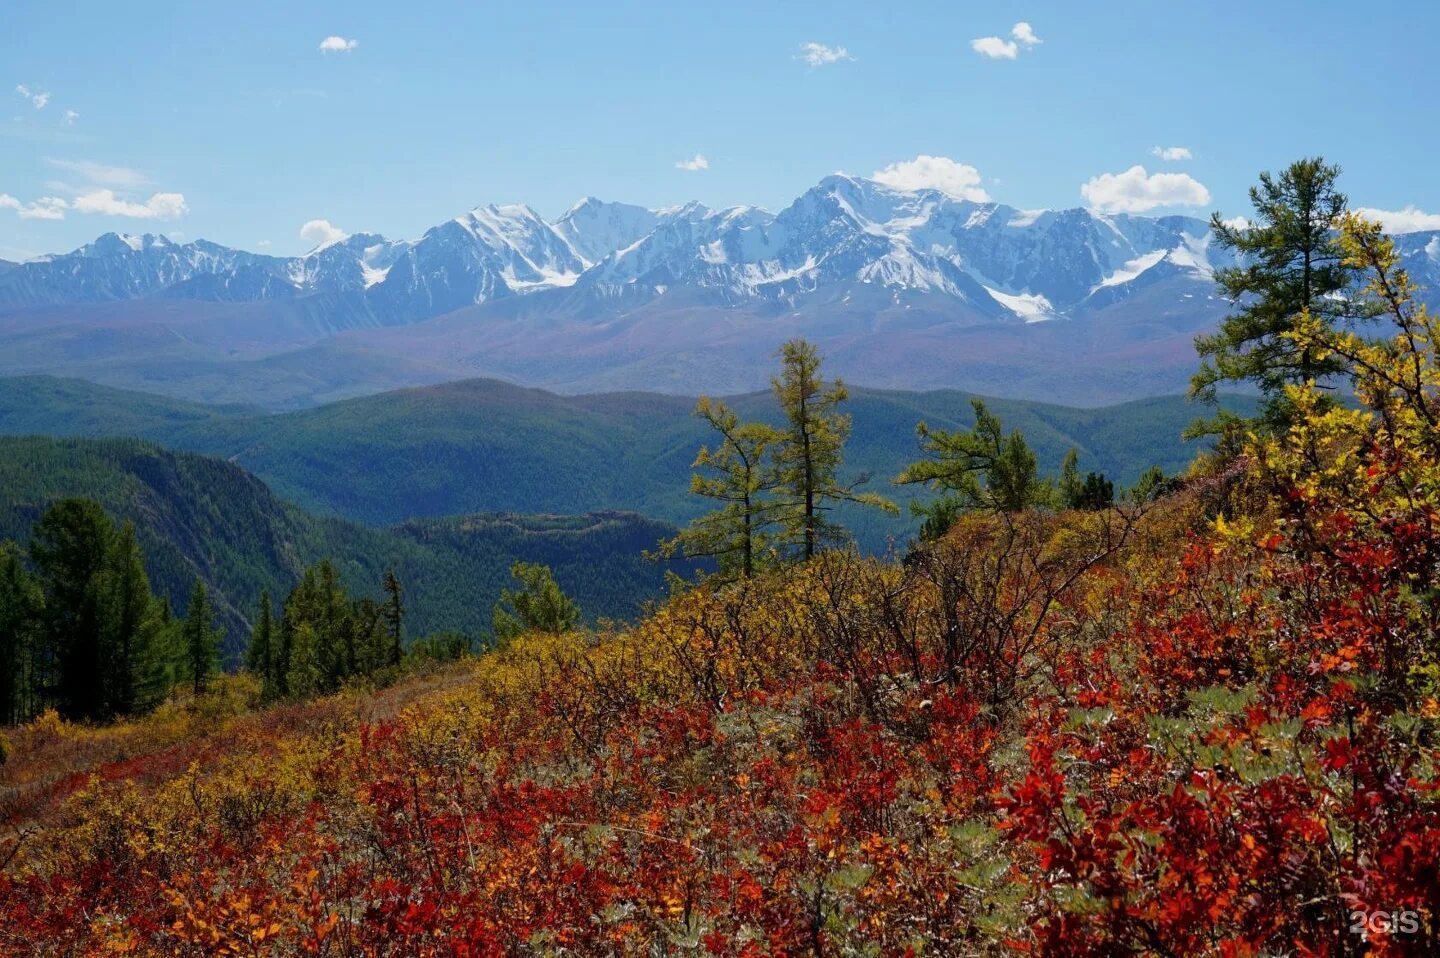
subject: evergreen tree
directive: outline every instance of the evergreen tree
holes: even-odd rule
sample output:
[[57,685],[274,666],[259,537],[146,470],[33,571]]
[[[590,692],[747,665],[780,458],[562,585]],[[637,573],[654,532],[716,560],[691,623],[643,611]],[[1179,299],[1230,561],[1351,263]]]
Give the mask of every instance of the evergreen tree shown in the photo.
[[43,602],[40,588],[25,568],[18,549],[12,542],[0,543],[0,725],[14,724],[28,720],[38,709],[38,693],[35,665]]
[[694,413],[706,421],[720,438],[714,449],[702,446],[692,466],[691,493],[721,503],[718,509],[697,519],[674,538],[662,544],[658,554],[666,559],[678,553],[690,558],[711,557],[718,559],[720,575],[727,578],[750,578],[764,560],[777,507],[768,496],[774,485],[772,470],[767,465],[767,454],[780,438],[778,430],[761,423],[740,423],[735,412],[724,404],[702,396]]
[[837,409],[849,394],[840,379],[827,384],[820,374],[821,359],[815,346],[801,338],[784,343],[779,352],[782,365],[781,375],[771,382],[786,422],[774,447],[775,487],[780,491],[780,520],[785,540],[799,547],[802,557],[810,559],[822,543],[843,538],[843,530],[825,517],[837,502],[850,502],[896,511],[894,504],[876,494],[855,492],[867,477],[845,486],[838,479],[845,443],[851,428],[851,418]]
[[1077,504],[1083,496],[1084,480],[1079,470],[1078,461],[1078,451],[1072,448],[1067,453],[1063,461],[1060,475],[1056,490],[1057,499],[1064,508],[1078,508]]
[[383,586],[386,598],[383,608],[383,615],[388,643],[384,664],[390,666],[397,666],[402,662],[404,651],[404,616],[403,591],[402,586],[393,568],[387,570],[384,577]]
[[286,599],[282,615],[281,635],[285,661],[283,694],[299,696],[328,693],[337,690],[352,669],[354,637],[344,620],[348,599],[338,582],[338,575],[332,562],[325,560],[305,570],[301,580]]
[[580,618],[579,608],[560,589],[549,567],[541,564],[518,562],[511,567],[511,574],[522,586],[516,590],[504,590],[493,611],[492,626],[497,643],[502,643],[529,632],[562,634],[575,628]]
[[1137,505],[1152,501],[1174,490],[1178,485],[1178,479],[1166,476],[1162,469],[1157,465],[1152,465],[1141,476],[1135,485],[1125,492],[1126,498]]
[[104,676],[107,663],[102,648],[102,612],[96,582],[106,563],[114,530],[110,520],[94,500],[62,499],[51,505],[33,527],[30,553],[44,598],[44,617],[39,665],[42,686],[65,718],[89,720],[105,717],[106,709]]
[[386,607],[365,596],[354,602],[345,619],[345,628],[351,632],[356,650],[356,664],[352,675],[372,675],[389,666],[392,642],[386,618]]
[[274,670],[278,660],[271,599],[268,590],[262,590],[257,618],[246,653],[246,668],[258,677],[262,684],[262,694],[267,698],[275,697],[277,693]]
[[946,431],[932,428],[922,421],[917,428],[921,448],[930,457],[910,465],[894,480],[900,484],[925,484],[942,492],[941,507],[948,511],[956,507],[1012,513],[1050,504],[1053,492],[1048,482],[1040,478],[1035,455],[1019,430],[1005,434],[1000,420],[979,400],[971,400],[977,422],[971,430]]
[[1114,487],[1112,481],[1100,473],[1092,471],[1086,474],[1079,495],[1071,508],[1088,511],[1097,511],[1109,508],[1114,504]]
[[1055,497],[1060,507],[1073,510],[1096,511],[1107,508],[1114,503],[1114,484],[1101,473],[1090,471],[1082,477],[1078,467],[1078,452],[1072,448],[1067,454],[1063,462],[1060,478],[1055,490]]
[[104,566],[98,575],[96,587],[100,604],[103,701],[103,711],[106,716],[127,715],[146,710],[158,702],[165,692],[166,664],[159,649],[162,624],[160,608],[152,592],[133,524],[128,522],[112,537]]
[[188,674],[191,680],[194,694],[198,697],[206,691],[210,678],[217,669],[219,650],[219,634],[213,626],[213,611],[204,582],[196,578],[182,631]]
[[1322,384],[1344,371],[1336,357],[1321,357],[1285,336],[1305,310],[1329,327],[1365,314],[1347,295],[1355,280],[1355,270],[1346,264],[1335,232],[1348,200],[1335,186],[1341,170],[1317,157],[1296,161],[1277,177],[1265,171],[1250,192],[1255,221],[1244,226],[1225,222],[1216,212],[1210,226],[1217,247],[1239,253],[1240,265],[1216,270],[1216,282],[1238,310],[1224,320],[1216,333],[1198,336],[1195,345],[1203,361],[1191,384],[1191,397],[1214,404],[1223,383],[1254,383],[1265,398],[1259,418],[1249,423],[1223,411],[1190,427],[1189,435],[1235,436],[1242,427],[1279,433],[1288,427],[1292,412],[1284,393],[1285,385],[1313,380]]

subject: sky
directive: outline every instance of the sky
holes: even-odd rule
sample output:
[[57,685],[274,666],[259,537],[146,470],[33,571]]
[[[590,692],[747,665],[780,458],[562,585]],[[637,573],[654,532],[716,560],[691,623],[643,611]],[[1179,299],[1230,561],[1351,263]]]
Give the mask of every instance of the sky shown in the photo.
[[289,255],[345,232],[370,231],[405,239],[477,205],[522,201],[552,218],[586,195],[653,206],[754,204],[778,211],[828,173],[843,172],[1031,209],[1082,206],[1114,212],[1244,215],[1256,173],[1314,153],[1341,164],[1352,205],[1382,212],[1392,229],[1440,228],[1439,132],[1430,66],[1440,37],[1440,4],[1279,0],[1201,3],[891,1],[773,2],[437,2],[69,2],[5,0],[0,5],[0,258],[15,260],[74,248],[105,232],[149,232]]

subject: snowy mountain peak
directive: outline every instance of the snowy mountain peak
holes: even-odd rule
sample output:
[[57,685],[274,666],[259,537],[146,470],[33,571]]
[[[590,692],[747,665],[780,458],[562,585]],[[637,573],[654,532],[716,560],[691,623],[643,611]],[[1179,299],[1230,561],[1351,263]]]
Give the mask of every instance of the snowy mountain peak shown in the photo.
[[[162,236],[106,234],[76,251],[13,266],[0,273],[0,304],[71,303],[152,297],[245,301],[320,297],[312,308],[334,327],[409,323],[479,304],[549,292],[536,309],[559,303],[568,315],[600,319],[653,300],[796,311],[809,304],[845,304],[847,309],[956,309],[978,321],[1010,323],[1081,319],[1133,296],[1211,297],[1214,270],[1233,261],[1212,245],[1205,221],[1181,216],[1102,215],[1086,209],[1026,210],[992,202],[976,203],[933,189],[907,190],[851,175],[826,176],[776,214],[750,205],[713,209],[697,202],[655,209],[587,196],[551,222],[525,203],[481,205],[437,226],[415,240],[393,241],[373,233],[357,233],[298,257],[275,257],[235,250],[202,240],[179,245]],[[1440,274],[1440,234],[1406,234],[1398,246],[1418,278]]]

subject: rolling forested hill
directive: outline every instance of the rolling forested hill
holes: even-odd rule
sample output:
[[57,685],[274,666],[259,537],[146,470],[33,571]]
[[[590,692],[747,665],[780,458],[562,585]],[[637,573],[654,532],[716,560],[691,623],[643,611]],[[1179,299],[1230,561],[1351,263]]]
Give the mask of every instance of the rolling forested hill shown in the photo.
[[667,525],[629,513],[600,513],[582,516],[478,515],[436,520],[416,520],[391,528],[374,528],[332,517],[316,517],[277,497],[264,483],[240,467],[212,457],[167,451],[142,440],[26,438],[0,438],[0,538],[25,543],[34,520],[57,498],[82,495],[98,500],[116,519],[134,521],[154,588],[181,613],[196,575],[212,589],[230,656],[243,646],[261,589],[268,589],[278,603],[309,564],[333,557],[352,592],[376,594],[384,571],[393,566],[407,590],[411,636],[449,628],[477,635],[488,630],[490,612],[502,588],[510,586],[509,568],[516,559],[546,563],[588,617],[633,618],[646,600],[663,594],[665,567],[645,560],[640,553],[673,531]]
[[[376,525],[480,511],[580,513],[598,510],[631,510],[671,523],[685,522],[702,507],[687,493],[690,464],[698,447],[712,438],[691,414],[692,399],[640,392],[565,396],[484,379],[392,392],[276,415],[200,405],[64,379],[28,377],[0,380],[0,433],[142,437],[169,447],[228,458],[262,478],[280,495],[314,512]],[[1104,471],[1124,486],[1153,463],[1171,472],[1185,467],[1196,451],[1179,433],[1200,411],[1181,397],[1163,397],[1093,410],[1003,399],[989,402],[1008,428],[1020,428],[1038,454],[1042,470],[1055,471],[1068,448],[1078,448],[1082,469]],[[903,500],[912,493],[892,487],[889,480],[918,455],[913,428],[920,419],[947,428],[973,425],[970,395],[959,391],[901,392],[855,388],[847,405],[855,427],[846,451],[849,473],[873,477],[868,487]],[[867,550],[882,550],[889,538],[905,539],[913,530],[910,516],[843,515]],[[731,400],[742,416],[774,420],[779,414],[769,393],[754,393]]]

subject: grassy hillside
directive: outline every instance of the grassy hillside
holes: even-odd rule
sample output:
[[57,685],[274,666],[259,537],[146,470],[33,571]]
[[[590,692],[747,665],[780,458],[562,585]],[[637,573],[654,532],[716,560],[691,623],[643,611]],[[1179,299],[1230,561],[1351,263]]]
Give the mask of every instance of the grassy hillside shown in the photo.
[[646,600],[663,592],[664,569],[639,555],[672,530],[667,525],[631,514],[605,513],[572,517],[489,515],[408,522],[392,529],[372,528],[338,518],[313,516],[275,496],[263,482],[236,465],[212,457],[169,452],[143,441],[27,438],[0,438],[0,538],[26,542],[32,523],[55,498],[84,495],[99,500],[114,517],[135,522],[154,587],[182,611],[195,575],[204,579],[215,594],[231,654],[243,644],[260,590],[268,588],[279,601],[307,565],[327,556],[336,559],[347,583],[358,593],[375,593],[384,570],[393,565],[408,591],[411,635],[442,629],[486,631],[490,609],[509,580],[509,566],[518,559],[551,564],[559,582],[589,617],[633,618]]
[[[701,506],[687,494],[689,467],[698,446],[711,438],[691,415],[692,399],[641,392],[566,396],[485,379],[391,392],[279,415],[255,415],[185,403],[73,381],[32,377],[0,381],[0,434],[137,435],[171,447],[227,457],[264,479],[281,495],[313,511],[373,524],[480,511],[577,513],[598,510],[632,510],[670,522],[688,521]],[[1069,447],[1079,448],[1082,468],[1102,470],[1126,485],[1151,464],[1178,471],[1195,455],[1179,434],[1199,411],[1181,397],[1163,397],[1093,410],[1000,399],[990,403],[1009,427],[1023,429],[1046,470],[1055,470]],[[871,475],[870,488],[904,499],[914,493],[891,486],[889,480],[917,455],[913,428],[919,420],[950,428],[973,424],[970,395],[959,391],[899,392],[856,388],[847,407],[855,422],[847,458],[852,475]],[[913,532],[912,519],[853,513],[844,516],[868,549],[881,550],[890,536],[903,539]],[[743,416],[774,420],[778,413],[769,393],[754,393],[732,400]]]

